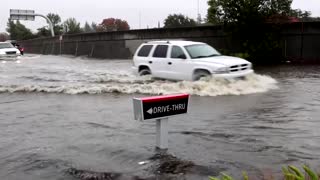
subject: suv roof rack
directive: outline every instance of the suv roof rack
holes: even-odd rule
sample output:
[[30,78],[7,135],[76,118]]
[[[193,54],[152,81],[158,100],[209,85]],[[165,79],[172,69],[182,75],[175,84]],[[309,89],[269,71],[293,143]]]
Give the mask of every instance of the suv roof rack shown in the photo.
[[153,43],[156,44],[154,43],[163,44],[170,44],[170,41],[149,41],[146,43]]

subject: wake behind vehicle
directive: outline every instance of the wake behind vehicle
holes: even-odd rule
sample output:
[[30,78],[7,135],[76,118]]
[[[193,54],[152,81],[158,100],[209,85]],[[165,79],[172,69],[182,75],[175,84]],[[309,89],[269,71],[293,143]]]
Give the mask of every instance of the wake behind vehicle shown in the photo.
[[240,58],[222,55],[212,47],[205,43],[188,41],[152,41],[147,43],[143,43],[137,50],[133,58],[133,64],[134,62],[133,70],[141,76],[146,75],[152,75],[152,77],[174,80],[184,80],[193,81],[201,79],[199,78],[210,76],[226,78],[241,78],[253,73],[252,64],[246,60]]
[[20,51],[16,48],[10,43],[8,42],[0,42],[0,60],[17,60],[17,58],[21,55]]

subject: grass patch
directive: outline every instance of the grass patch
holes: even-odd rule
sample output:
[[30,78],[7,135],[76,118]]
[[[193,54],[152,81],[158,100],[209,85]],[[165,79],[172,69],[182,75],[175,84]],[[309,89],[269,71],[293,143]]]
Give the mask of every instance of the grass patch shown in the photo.
[[[320,179],[320,175],[310,168],[308,166],[304,165],[305,166],[302,166],[303,171],[298,168],[294,166],[292,166],[282,167],[283,179],[286,180],[318,180]],[[221,173],[221,177],[209,177],[209,180],[236,180],[240,178],[235,178],[228,175],[224,173]],[[243,172],[242,175],[243,176],[242,179],[245,180],[249,180],[249,177],[246,172]]]

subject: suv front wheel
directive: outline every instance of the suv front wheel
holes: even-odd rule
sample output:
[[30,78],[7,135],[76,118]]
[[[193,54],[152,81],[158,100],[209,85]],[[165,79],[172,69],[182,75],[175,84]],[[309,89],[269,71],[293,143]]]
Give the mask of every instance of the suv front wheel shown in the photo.
[[193,76],[193,80],[196,81],[197,81],[204,77],[207,77],[211,76],[211,73],[205,70],[199,70],[195,71],[195,72]]
[[146,68],[143,69],[139,71],[139,75],[142,76],[151,75],[151,73],[150,69]]

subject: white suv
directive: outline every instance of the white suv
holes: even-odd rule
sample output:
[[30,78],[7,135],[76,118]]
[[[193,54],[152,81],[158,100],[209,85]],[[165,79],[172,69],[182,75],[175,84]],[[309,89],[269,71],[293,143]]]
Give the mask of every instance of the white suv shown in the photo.
[[17,57],[21,55],[20,51],[11,44],[12,43],[6,42],[0,42],[0,60],[17,60]]
[[221,55],[217,50],[205,43],[188,41],[152,41],[147,43],[143,43],[137,50],[133,58],[134,67],[133,68],[135,72],[139,73],[140,76],[147,75],[152,75],[152,77],[175,80],[185,80],[194,81],[206,76],[211,76],[229,78],[233,78],[244,77],[249,74],[253,73],[252,66],[250,62],[240,58]]

